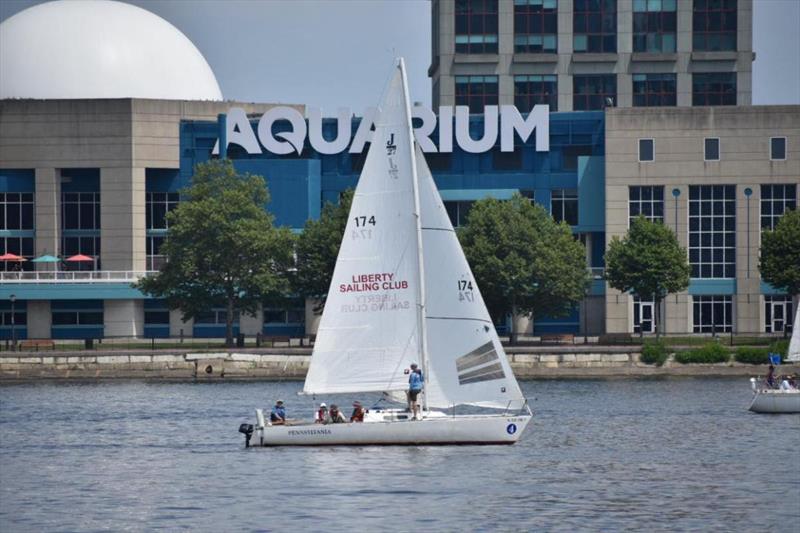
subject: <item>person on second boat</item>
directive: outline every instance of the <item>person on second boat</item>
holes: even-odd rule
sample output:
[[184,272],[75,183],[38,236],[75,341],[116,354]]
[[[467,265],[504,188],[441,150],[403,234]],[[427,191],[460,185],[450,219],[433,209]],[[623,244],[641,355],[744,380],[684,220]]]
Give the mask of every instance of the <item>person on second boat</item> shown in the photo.
[[419,419],[419,408],[417,400],[419,394],[422,390],[424,385],[424,378],[421,370],[416,363],[412,363],[409,378],[409,390],[408,392],[409,408],[412,414],[412,419]]
[[315,423],[326,424],[329,419],[328,409],[326,404],[323,401],[320,405],[318,410],[316,414]]
[[282,400],[278,400],[272,410],[270,416],[270,421],[272,425],[286,425],[286,412],[284,407],[284,403]]
[[776,386],[775,378],[774,374],[775,368],[772,363],[770,364],[768,369],[768,373],[766,377],[766,383],[769,389],[770,388],[775,388]]
[[365,411],[360,402],[356,400],[353,404],[354,409],[352,414],[350,418],[350,422],[364,422]]
[[329,422],[334,424],[339,423],[346,423],[346,420],[344,416],[341,412],[336,404],[332,404],[329,411]]

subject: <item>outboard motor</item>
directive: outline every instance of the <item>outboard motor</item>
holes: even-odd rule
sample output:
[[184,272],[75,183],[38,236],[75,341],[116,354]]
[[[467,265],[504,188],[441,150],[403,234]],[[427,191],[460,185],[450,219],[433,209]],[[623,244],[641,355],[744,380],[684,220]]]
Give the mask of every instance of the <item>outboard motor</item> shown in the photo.
[[242,423],[239,428],[239,432],[244,434],[246,438],[246,448],[249,448],[249,444],[254,431],[254,427],[252,424]]

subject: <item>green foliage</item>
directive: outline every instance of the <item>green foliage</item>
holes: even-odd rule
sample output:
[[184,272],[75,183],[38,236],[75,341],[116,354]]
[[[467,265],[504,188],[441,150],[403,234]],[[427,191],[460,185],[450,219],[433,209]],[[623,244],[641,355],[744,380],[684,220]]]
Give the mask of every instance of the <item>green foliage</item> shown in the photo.
[[792,295],[800,294],[800,210],[787,211],[780,219],[773,230],[762,232],[762,240],[760,262],[759,266],[762,279],[777,288],[784,290]]
[[[690,269],[685,250],[680,246],[674,233],[661,223],[652,222],[641,216],[632,222],[628,232],[622,240],[616,236],[612,238],[605,256],[606,263],[605,276],[611,287],[624,292],[630,292],[644,299],[653,299],[658,303],[668,294],[686,289],[689,284]],[[661,306],[656,305],[656,311]]]
[[510,200],[483,199],[474,203],[465,226],[460,229],[459,238],[488,308],[493,317],[500,318],[510,313],[529,314],[535,317],[545,315],[556,317],[568,315],[585,294],[590,282],[586,266],[584,246],[575,239],[566,223],[557,224],[545,209],[516,193]]
[[227,309],[226,343],[232,344],[232,325],[235,311],[254,314],[265,299],[280,297],[288,292],[287,271],[291,264],[294,238],[289,230],[275,228],[265,206],[269,200],[269,194],[263,177],[247,174],[238,174],[229,160],[213,160],[196,166],[191,186],[182,192],[182,202],[166,216],[170,230],[160,251],[168,259],[158,274],[141,279],[136,285],[142,291],[155,297],[165,299],[170,309],[181,309],[185,321],[217,305]]
[[781,356],[785,359],[788,354],[789,340],[776,340],[770,344],[768,352],[775,353],[782,355]]
[[748,364],[769,364],[769,349],[752,347],[740,347],[735,350],[734,359],[738,362]]
[[660,367],[665,363],[669,355],[669,351],[665,343],[660,340],[654,341],[646,341],[643,346],[641,356],[640,358],[641,362],[648,364],[654,364]]
[[699,348],[688,351],[676,353],[675,360],[682,364],[711,364],[728,362],[730,359],[730,352],[723,346],[716,342],[710,342]]
[[339,204],[326,203],[318,220],[308,220],[301,235],[297,238],[296,255],[296,269],[291,279],[293,290],[299,295],[320,301],[321,305],[314,311],[321,312],[330,286],[340,246],[346,226],[353,197],[353,190],[349,189],[341,195]]

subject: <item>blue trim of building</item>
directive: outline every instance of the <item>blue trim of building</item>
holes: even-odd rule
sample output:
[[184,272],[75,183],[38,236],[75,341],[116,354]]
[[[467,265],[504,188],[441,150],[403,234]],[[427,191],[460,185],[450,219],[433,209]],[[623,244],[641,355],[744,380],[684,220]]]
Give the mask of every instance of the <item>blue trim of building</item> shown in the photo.
[[0,169],[0,191],[5,192],[20,192],[31,193],[35,192],[35,169]]
[[691,279],[688,290],[689,295],[735,295],[737,287],[736,279]]
[[763,295],[776,296],[783,295],[787,295],[788,293],[782,289],[778,289],[774,287],[770,284],[762,280],[760,282],[760,291]]
[[0,285],[0,300],[7,299],[13,293],[19,298],[27,300],[78,300],[83,299],[112,300],[145,299],[147,298],[138,290],[125,283],[68,283],[58,284],[4,283]]

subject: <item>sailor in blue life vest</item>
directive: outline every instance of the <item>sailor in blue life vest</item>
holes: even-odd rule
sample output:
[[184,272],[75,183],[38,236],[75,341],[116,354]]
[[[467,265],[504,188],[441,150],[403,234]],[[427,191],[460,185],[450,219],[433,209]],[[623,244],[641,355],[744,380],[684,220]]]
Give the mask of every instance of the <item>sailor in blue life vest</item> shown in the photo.
[[277,400],[277,401],[271,412],[270,417],[270,421],[272,425],[282,425],[286,424],[286,414],[284,406],[284,402],[281,400]]
[[409,389],[408,394],[409,408],[412,414],[412,419],[419,419],[419,408],[417,400],[418,394],[423,390],[424,378],[421,370],[416,363],[412,363],[409,378]]

